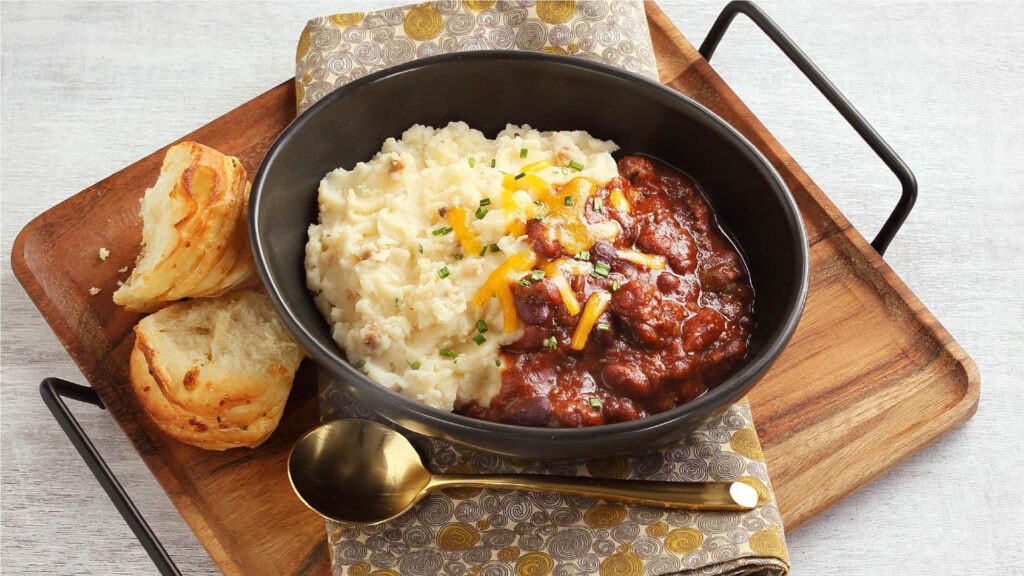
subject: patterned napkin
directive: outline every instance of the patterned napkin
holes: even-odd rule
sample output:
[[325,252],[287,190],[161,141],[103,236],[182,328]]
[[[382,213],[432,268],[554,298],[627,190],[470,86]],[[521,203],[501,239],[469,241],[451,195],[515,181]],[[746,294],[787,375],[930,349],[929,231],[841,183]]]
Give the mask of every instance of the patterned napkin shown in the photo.
[[[572,474],[603,477],[679,481],[731,481],[742,479],[758,491],[761,505],[753,511],[700,513],[607,502],[589,498],[494,489],[451,489],[430,496],[404,515],[387,523],[365,527],[326,521],[334,575],[564,576],[590,574],[626,576],[678,574],[719,576],[788,575],[788,557],[781,520],[748,404],[743,399],[679,442],[633,455],[580,461],[542,462],[521,461],[479,452],[414,434],[413,442],[435,472]],[[296,58],[296,100],[300,113],[336,87],[372,72],[416,58],[453,51],[508,48],[567,54],[612,64],[657,81],[657,69],[642,0],[509,1],[469,0],[435,2],[365,13],[339,14],[310,20],[300,38]],[[320,407],[324,420],[347,417],[375,418],[324,377],[320,379]]]

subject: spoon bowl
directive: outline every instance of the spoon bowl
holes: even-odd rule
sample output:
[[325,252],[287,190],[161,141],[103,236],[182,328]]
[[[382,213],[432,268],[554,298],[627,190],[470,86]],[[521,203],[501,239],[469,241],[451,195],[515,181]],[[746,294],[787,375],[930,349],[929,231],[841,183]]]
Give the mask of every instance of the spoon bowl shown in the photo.
[[433,490],[451,487],[487,487],[554,492],[632,503],[697,510],[739,511],[752,509],[758,505],[757,490],[741,481],[689,483],[607,479],[583,477],[523,475],[434,474],[427,469],[412,444],[403,435],[384,425],[373,421],[356,419],[340,419],[323,424],[304,435],[294,446],[289,457],[288,472],[292,487],[302,502],[322,516],[338,522],[362,524],[375,524],[400,516]]

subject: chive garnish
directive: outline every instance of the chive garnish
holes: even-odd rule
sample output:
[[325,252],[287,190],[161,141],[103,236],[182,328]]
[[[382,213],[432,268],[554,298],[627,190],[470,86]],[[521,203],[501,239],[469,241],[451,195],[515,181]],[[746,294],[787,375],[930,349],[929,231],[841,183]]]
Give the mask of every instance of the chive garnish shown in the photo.
[[475,216],[477,219],[481,219],[485,217],[488,212],[487,208],[483,207],[485,206],[481,206],[477,208],[475,212]]
[[458,354],[454,351],[448,348],[444,348],[439,351],[439,355],[449,358],[453,358],[451,359],[457,358]]
[[554,336],[550,336],[543,341],[543,345],[549,349],[553,350],[557,348],[557,340]]
[[595,328],[600,331],[606,331],[610,330],[610,325],[606,323],[600,323],[596,324]]
[[599,410],[602,408],[602,404],[600,398],[596,397],[590,397],[588,400],[590,407],[595,410]]
[[603,200],[600,198],[595,198],[593,201],[593,209],[596,211],[601,212],[603,209]]
[[610,265],[604,262],[596,262],[594,266],[594,274],[604,277],[608,277],[610,270]]
[[407,361],[408,365],[410,369],[415,370],[419,369],[421,366],[421,362],[418,360],[410,362]]
[[493,168],[497,167],[496,166],[496,159],[492,158],[490,163],[490,167]]
[[526,175],[525,172],[521,172],[514,176],[515,181],[516,180],[523,178]]
[[476,334],[472,339],[478,346],[483,344],[486,340],[486,338],[481,334]]
[[389,368],[392,373],[396,372],[396,366],[394,362],[392,361],[390,362],[389,363]]
[[502,363],[502,360],[500,359],[496,359],[495,362],[495,366],[500,367],[501,367]]
[[483,320],[481,319],[476,322],[476,328],[479,333],[484,333],[488,331],[488,327],[487,323]]
[[571,160],[568,165],[570,169],[571,168],[578,171],[582,171],[584,169],[584,165],[574,160]]
[[450,270],[446,267],[442,267],[437,272],[439,277],[443,279],[448,277],[450,274]]
[[574,258],[581,261],[590,261],[590,254],[589,250],[584,250],[575,254]]
[[360,359],[353,363],[353,364],[356,368],[360,368],[364,367],[366,363],[366,359]]
[[547,214],[540,214],[536,216],[535,215],[534,220],[539,221],[543,221],[547,216]]
[[499,251],[500,249],[497,244],[491,244],[489,248],[490,252],[494,253]]
[[612,291],[616,291],[620,289],[621,285],[619,281],[615,279],[612,283],[611,287]]
[[522,286],[528,286],[532,283],[531,282],[528,278],[523,278],[518,281],[518,284]]
[[479,206],[484,207],[482,206],[487,206],[491,204],[491,200],[489,197],[485,197],[479,201]]
[[545,271],[537,269],[539,270],[533,270],[531,274],[531,280],[538,281],[542,280],[545,276]]
[[528,154],[528,149],[523,147],[520,151],[519,156],[521,158],[526,158]]
[[469,167],[473,168],[474,166],[475,168],[475,158],[471,157],[468,159]]
[[479,255],[481,257],[485,255],[487,251],[488,248],[485,244],[481,249]]
[[439,236],[447,234],[453,232],[453,227],[442,227],[432,231],[432,235]]
[[567,206],[573,206],[574,204],[574,198],[571,196],[565,196],[564,199],[564,205]]
[[453,256],[456,260],[462,260],[464,256],[460,253],[458,253]]

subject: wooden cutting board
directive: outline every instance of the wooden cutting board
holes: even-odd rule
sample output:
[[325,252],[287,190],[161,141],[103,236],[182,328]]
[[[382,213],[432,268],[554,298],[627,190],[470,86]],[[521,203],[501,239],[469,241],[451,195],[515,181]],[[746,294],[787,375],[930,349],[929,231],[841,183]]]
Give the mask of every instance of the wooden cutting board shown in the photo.
[[[786,528],[790,531],[968,419],[976,410],[980,381],[977,366],[730,89],[652,1],[646,5],[662,82],[708,106],[742,132],[774,165],[793,192],[807,227],[811,248],[811,282],[805,313],[788,347],[749,398]],[[139,317],[115,306],[109,297],[136,257],[141,230],[137,201],[156,178],[166,147],[62,202],[27,224],[15,241],[12,258],[14,272],[68,351],[218,566],[225,574],[309,575],[330,573],[323,521],[294,498],[285,473],[286,456],[297,436],[318,423],[314,368],[305,365],[297,379],[281,425],[269,441],[255,450],[207,452],[169,440],[146,419],[128,384],[127,369],[133,326]],[[198,141],[241,158],[250,174],[254,174],[268,146],[295,115],[293,84],[291,79],[181,139]],[[106,262],[97,258],[101,246],[111,251]]]

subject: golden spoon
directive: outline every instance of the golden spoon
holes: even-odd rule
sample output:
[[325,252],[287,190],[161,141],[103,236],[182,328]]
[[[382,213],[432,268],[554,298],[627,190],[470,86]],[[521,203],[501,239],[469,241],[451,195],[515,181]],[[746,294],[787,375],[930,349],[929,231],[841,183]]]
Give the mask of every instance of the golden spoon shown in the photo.
[[521,475],[434,474],[427,470],[411,443],[401,434],[384,425],[369,420],[341,419],[326,423],[305,434],[291,450],[288,467],[289,479],[296,494],[309,507],[324,517],[340,522],[370,524],[383,522],[401,515],[433,490],[451,487],[486,487],[554,492],[641,504],[698,510],[741,511],[757,507],[758,495],[754,488],[742,482],[711,482],[689,483],[607,479],[584,477]]

